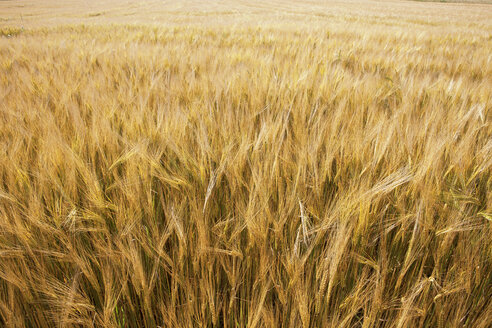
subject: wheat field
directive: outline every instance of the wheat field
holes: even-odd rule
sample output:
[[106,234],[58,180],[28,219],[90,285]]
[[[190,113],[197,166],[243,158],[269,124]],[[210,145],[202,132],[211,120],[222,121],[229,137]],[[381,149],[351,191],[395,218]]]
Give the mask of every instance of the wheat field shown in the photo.
[[492,327],[492,5],[393,1],[247,0],[197,1],[20,1],[0,1],[0,327]]

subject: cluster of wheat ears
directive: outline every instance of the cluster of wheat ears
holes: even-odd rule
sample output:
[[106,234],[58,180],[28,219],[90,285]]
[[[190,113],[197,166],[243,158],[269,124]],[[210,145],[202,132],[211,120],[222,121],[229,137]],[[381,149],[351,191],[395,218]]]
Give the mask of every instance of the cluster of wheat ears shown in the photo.
[[423,33],[422,22],[414,22],[416,29],[390,26],[323,29],[308,26],[213,27],[128,25],[73,26],[3,30],[0,34],[0,326],[17,327],[417,327],[491,327],[492,321],[492,45],[491,30]]

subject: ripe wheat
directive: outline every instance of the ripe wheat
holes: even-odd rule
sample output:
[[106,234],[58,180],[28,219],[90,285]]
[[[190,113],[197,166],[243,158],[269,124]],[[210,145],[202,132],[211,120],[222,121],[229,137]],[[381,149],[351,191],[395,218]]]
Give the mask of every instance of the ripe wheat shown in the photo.
[[[177,21],[170,25],[122,24],[32,26],[21,29],[4,21],[0,36],[0,325],[19,327],[144,327],[490,327],[492,321],[492,37],[491,10],[474,20],[470,8],[457,13],[449,27],[443,19],[418,21],[412,13],[387,18],[369,15],[350,16],[339,3],[341,14],[333,19],[316,11],[317,25],[302,17],[298,25],[288,25],[287,10],[278,23],[265,15],[260,23],[244,17],[245,26],[202,23],[214,15],[202,16],[196,24]],[[403,4],[417,11],[424,4]]]

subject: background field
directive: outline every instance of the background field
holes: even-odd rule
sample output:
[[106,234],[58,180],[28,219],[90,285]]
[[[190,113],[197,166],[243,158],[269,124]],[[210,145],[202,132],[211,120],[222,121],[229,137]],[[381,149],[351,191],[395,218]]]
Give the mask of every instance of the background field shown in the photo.
[[0,326],[25,327],[491,327],[492,321],[492,6],[485,4],[456,4],[384,1],[120,1],[0,1]]
[[407,23],[414,28],[437,26],[450,31],[463,26],[467,27],[490,28],[491,5],[485,4],[448,3],[404,1],[385,1],[343,0],[325,1],[274,0],[270,1],[252,0],[211,0],[207,1],[193,0],[172,1],[144,0],[136,1],[126,0],[76,0],[54,1],[1,0],[0,5],[0,25],[49,26],[64,24],[99,24],[116,23],[131,24],[138,23],[166,25],[178,24],[195,25],[202,27],[217,26],[232,27],[237,26],[278,25],[282,23],[292,27],[302,22],[313,28],[322,28],[329,24],[341,24],[345,27],[353,26],[361,29],[365,24],[389,26],[398,23]]

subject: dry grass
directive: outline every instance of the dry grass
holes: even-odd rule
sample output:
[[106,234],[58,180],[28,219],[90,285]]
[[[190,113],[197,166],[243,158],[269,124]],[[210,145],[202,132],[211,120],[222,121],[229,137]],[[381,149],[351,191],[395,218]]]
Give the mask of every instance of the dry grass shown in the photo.
[[[492,24],[490,7],[415,3],[302,3],[277,0],[278,16],[270,16],[275,7],[253,2],[217,1],[221,23],[197,1],[185,14],[162,7],[156,24],[111,25],[125,18],[107,8],[91,8],[92,17],[76,9],[82,18],[67,26],[42,15],[21,21],[13,15],[5,15],[0,33],[0,326],[23,327],[373,327],[490,327],[492,323]],[[134,7],[137,22],[151,6],[143,1]],[[51,9],[68,17],[69,6]],[[0,2],[0,6],[16,11],[11,2]]]

